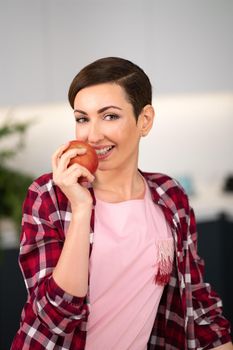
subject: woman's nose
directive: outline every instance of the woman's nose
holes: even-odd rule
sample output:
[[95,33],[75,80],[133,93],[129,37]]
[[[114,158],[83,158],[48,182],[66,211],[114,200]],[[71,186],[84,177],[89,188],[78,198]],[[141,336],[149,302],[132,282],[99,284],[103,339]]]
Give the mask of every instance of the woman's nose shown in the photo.
[[102,140],[103,138],[103,133],[101,131],[100,125],[97,123],[92,123],[90,126],[88,136],[88,141],[91,145],[91,143],[95,144]]

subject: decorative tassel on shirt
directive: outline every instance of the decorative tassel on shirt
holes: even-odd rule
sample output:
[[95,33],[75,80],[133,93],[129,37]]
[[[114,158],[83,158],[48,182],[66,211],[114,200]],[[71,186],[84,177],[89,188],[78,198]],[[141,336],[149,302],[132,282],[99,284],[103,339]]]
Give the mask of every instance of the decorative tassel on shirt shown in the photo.
[[169,238],[165,240],[159,240],[157,241],[158,253],[158,271],[156,276],[155,277],[155,282],[159,284],[160,285],[165,285],[169,282],[171,271],[172,273],[172,268],[174,256],[174,245],[173,238]]

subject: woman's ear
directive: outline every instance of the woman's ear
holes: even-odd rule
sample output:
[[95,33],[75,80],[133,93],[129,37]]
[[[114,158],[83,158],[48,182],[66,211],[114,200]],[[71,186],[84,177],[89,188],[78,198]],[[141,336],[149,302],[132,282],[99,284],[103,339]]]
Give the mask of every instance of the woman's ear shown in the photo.
[[139,116],[138,121],[138,125],[140,130],[141,136],[146,136],[152,128],[155,114],[154,109],[152,105],[148,104],[149,105],[144,106]]

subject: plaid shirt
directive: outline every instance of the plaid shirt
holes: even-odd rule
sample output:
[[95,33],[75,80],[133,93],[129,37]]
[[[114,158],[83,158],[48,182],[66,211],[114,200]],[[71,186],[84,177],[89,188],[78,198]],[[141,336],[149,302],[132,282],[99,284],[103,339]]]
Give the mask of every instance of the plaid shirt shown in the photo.
[[[57,263],[61,252],[71,216],[70,206],[65,196],[53,183],[51,174],[46,174],[39,178],[30,187],[23,208],[23,220],[19,261],[28,291],[28,298],[22,312],[20,327],[13,341],[11,350],[40,350],[44,349],[51,350],[81,350],[85,349],[86,324],[89,311],[87,298],[74,297],[63,290],[56,284],[52,276],[52,272]],[[175,255],[172,272],[169,281],[165,287],[148,344],[148,349],[190,350],[211,349],[231,340],[229,323],[222,315],[222,302],[209,285],[203,282],[203,272],[204,264],[197,254],[197,237],[194,213],[182,188],[177,182],[166,175],[141,172],[150,188],[153,201],[162,208],[166,219],[170,225],[174,237]],[[91,220],[92,233],[94,229],[94,211],[95,201],[93,189],[90,188],[94,201]]]

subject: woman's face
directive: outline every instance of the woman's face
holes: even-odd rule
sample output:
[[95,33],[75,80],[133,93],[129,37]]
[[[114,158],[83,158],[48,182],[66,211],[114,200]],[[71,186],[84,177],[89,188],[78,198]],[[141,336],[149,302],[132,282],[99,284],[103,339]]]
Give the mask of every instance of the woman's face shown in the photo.
[[77,93],[74,103],[74,111],[76,122],[76,139],[87,142],[96,149],[99,160],[99,170],[108,170],[116,168],[120,169],[129,166],[130,164],[137,165],[139,140],[141,135],[140,127],[135,118],[132,105],[127,100],[124,89],[119,85],[111,83],[106,83],[85,88]]

